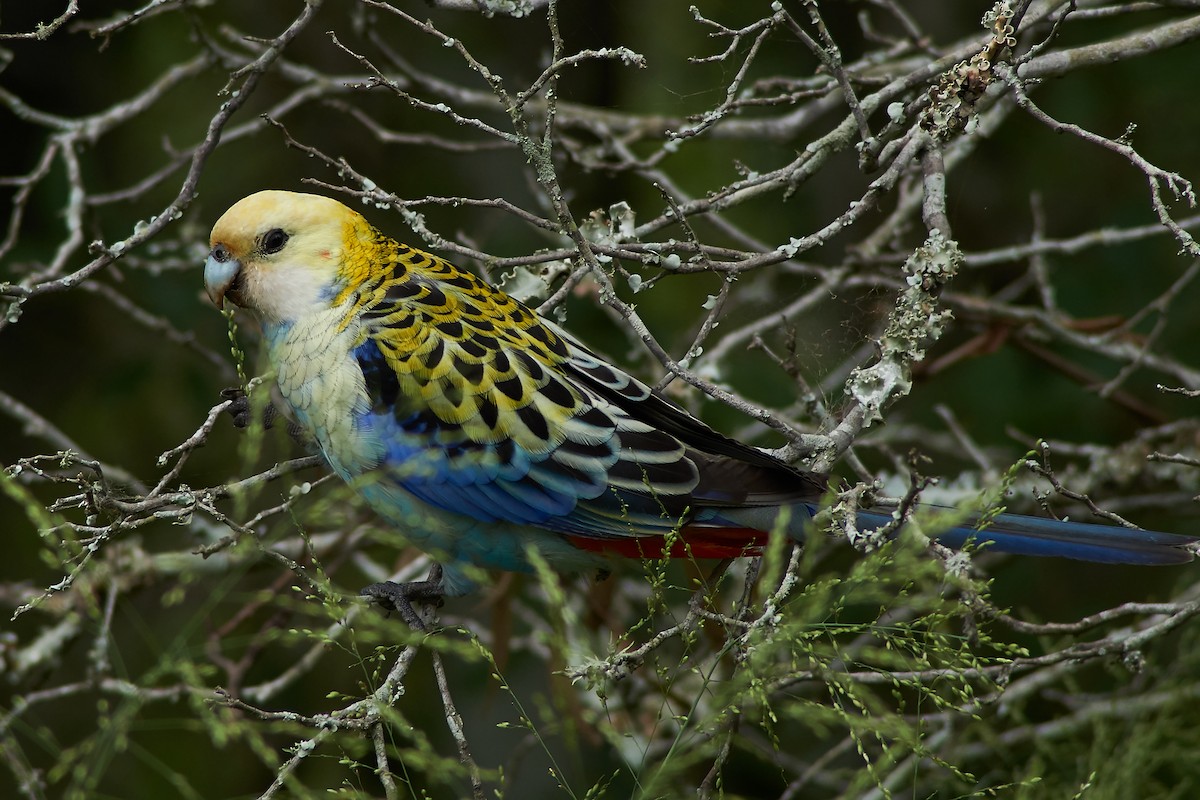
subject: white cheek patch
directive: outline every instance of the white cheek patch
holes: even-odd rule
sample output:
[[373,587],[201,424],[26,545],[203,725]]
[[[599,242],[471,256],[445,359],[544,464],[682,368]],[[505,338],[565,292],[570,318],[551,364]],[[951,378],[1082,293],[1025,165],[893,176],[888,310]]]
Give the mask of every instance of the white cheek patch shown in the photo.
[[310,268],[284,262],[282,263],[257,265],[247,276],[246,294],[251,303],[268,322],[293,322],[309,314],[328,309],[334,288],[328,276]]

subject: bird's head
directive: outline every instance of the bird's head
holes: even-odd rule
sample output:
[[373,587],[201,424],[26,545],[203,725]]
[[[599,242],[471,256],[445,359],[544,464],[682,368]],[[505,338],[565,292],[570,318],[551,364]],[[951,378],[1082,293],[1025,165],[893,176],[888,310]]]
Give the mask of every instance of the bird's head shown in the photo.
[[266,322],[291,322],[309,312],[327,309],[341,290],[356,279],[361,280],[350,267],[363,264],[362,251],[373,249],[379,235],[363,217],[336,200],[316,195],[270,190],[249,195],[232,206],[214,225],[210,239],[210,252],[204,270],[205,289],[218,308],[226,298],[241,307],[255,312]]

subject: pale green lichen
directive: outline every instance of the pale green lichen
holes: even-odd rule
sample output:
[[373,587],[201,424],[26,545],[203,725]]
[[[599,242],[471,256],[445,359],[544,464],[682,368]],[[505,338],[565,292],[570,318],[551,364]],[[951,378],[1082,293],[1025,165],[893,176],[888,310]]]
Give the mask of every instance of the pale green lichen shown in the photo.
[[962,263],[962,255],[955,241],[934,230],[923,245],[915,250],[904,264],[907,287],[898,299],[880,343],[880,357],[874,364],[854,371],[847,382],[847,392],[866,409],[864,425],[869,425],[880,419],[883,406],[896,397],[907,394],[911,388],[911,364],[924,359],[926,346],[940,337],[952,316],[949,310],[938,311],[936,293],[944,283],[954,276]]

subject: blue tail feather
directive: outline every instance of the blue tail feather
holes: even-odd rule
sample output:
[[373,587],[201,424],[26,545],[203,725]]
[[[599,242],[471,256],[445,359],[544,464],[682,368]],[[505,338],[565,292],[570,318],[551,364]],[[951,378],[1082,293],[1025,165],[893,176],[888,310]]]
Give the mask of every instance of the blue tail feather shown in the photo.
[[[1004,513],[994,517],[985,529],[977,530],[979,515],[972,515],[959,524],[935,535],[938,542],[952,548],[960,548],[969,541],[977,545],[986,545],[987,551],[1023,555],[1059,557],[1101,563],[1145,565],[1161,565],[1191,562],[1200,544],[1200,537],[1089,523],[1059,520]],[[762,506],[700,510],[695,519],[705,525],[743,527],[769,532],[775,528],[780,507]],[[816,503],[800,502],[791,505],[786,530],[793,539],[802,542],[818,508]],[[881,509],[877,511],[860,511],[855,520],[860,530],[873,531],[892,521],[891,511]],[[921,504],[919,510],[961,515],[960,510]]]
[[[1193,559],[1197,537],[1114,526],[1043,518],[1004,513],[996,516],[984,530],[976,530],[974,520],[937,534],[937,542],[952,548],[960,548],[969,540],[980,545],[987,543],[987,551],[1024,555],[1048,556],[1111,564],[1158,565],[1185,563]],[[857,516],[858,528],[865,530],[876,529],[891,521],[891,514],[884,512],[862,511]]]

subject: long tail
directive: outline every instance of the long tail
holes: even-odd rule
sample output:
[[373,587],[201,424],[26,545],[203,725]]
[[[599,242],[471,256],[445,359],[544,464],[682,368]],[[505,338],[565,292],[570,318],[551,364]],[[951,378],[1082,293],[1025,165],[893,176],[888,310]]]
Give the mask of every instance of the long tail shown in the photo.
[[[988,543],[987,551],[1038,556],[1049,556],[1103,563],[1149,565],[1163,565],[1190,562],[1195,554],[1197,537],[1113,526],[1070,521],[1063,521],[1006,513],[998,515],[984,530],[977,530],[972,520],[937,535],[937,541],[949,547],[960,548],[969,540],[979,544]],[[890,514],[866,511],[857,515],[857,525],[864,530],[877,529],[891,520]]]
[[[1178,564],[1191,561],[1200,549],[1200,537],[1088,523],[1056,520],[1005,513],[994,517],[984,530],[977,530],[978,517],[965,520],[959,525],[937,534],[937,540],[948,547],[960,548],[969,541],[985,546],[988,551],[1025,555],[1057,557],[1103,563],[1146,565]],[[684,533],[689,542],[705,548],[705,555],[716,557],[743,554],[748,543],[757,548],[766,543],[766,531],[772,530],[780,508],[764,507],[705,509],[696,518],[704,527],[685,529]],[[814,503],[802,502],[791,505],[787,531],[795,540],[802,541],[817,507]],[[863,531],[878,529],[891,521],[890,511],[859,511],[856,525]],[[937,510],[935,506],[922,505],[922,509]],[[945,513],[960,513],[946,507]]]

